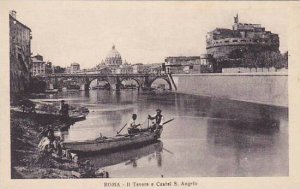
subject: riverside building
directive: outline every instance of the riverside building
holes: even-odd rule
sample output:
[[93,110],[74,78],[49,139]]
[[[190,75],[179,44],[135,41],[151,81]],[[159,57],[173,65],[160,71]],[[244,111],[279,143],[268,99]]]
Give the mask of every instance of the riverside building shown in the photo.
[[80,71],[80,64],[78,63],[73,62],[75,63],[71,63],[70,69],[70,73],[75,73]]
[[37,55],[32,57],[31,60],[32,65],[31,66],[31,70],[32,76],[42,75],[46,74],[46,63],[43,59],[43,56],[42,56],[38,54]]
[[29,27],[17,20],[16,15],[16,11],[10,11],[9,18],[9,36],[10,42],[9,40],[10,52],[10,90],[11,94],[23,92],[29,90],[30,79],[31,45],[31,38],[32,40],[31,30]]

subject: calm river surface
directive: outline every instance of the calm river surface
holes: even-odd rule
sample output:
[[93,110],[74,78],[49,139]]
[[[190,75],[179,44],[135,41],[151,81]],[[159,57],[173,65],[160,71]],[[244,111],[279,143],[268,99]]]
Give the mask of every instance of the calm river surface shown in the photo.
[[[288,109],[279,108],[242,102],[215,99],[204,97],[167,93],[156,94],[152,93],[139,93],[133,90],[124,90],[118,93],[114,91],[94,90],[87,92],[64,92],[48,97],[55,99],[65,99],[69,104],[89,107],[90,112],[86,120],[74,124],[64,135],[65,140],[72,141],[91,139],[98,137],[101,133],[105,136],[113,136],[126,123],[130,120],[132,113],[138,113],[138,120],[145,128],[148,123],[146,119],[148,114],[154,114],[157,108],[162,109],[165,121],[174,117],[175,120],[165,125],[160,142],[143,147],[110,154],[87,157],[95,164],[96,168],[104,167],[109,172],[111,177],[188,177],[211,176],[288,176],[289,157],[288,152]],[[124,128],[123,133],[128,131]]]

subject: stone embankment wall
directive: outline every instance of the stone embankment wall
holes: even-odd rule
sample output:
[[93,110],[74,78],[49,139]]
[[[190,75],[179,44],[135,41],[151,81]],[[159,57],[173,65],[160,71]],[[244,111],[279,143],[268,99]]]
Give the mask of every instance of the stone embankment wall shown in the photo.
[[177,87],[177,92],[181,93],[222,98],[257,103],[278,106],[288,107],[288,73],[283,73],[275,72],[273,73],[225,73],[203,74],[176,74],[172,75],[175,83]]

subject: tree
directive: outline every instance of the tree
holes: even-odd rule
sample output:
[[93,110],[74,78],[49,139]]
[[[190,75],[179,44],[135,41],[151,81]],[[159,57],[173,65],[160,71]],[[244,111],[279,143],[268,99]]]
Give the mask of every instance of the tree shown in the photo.
[[283,60],[284,66],[287,70],[288,68],[288,55],[289,57],[288,52],[287,50],[283,55]]
[[284,67],[284,60],[282,55],[278,52],[279,53],[273,53],[271,59],[274,65],[276,72],[278,68],[279,69],[280,69]]
[[265,66],[268,70],[269,72],[269,68],[274,66],[274,60],[273,62],[272,57],[276,56],[277,52],[271,51],[264,51],[260,53],[259,59],[260,63],[260,67],[264,68]]
[[250,52],[246,53],[245,53],[243,58],[244,66],[245,67],[250,68],[250,72],[252,68],[256,67],[255,64],[255,58],[256,60],[254,53]]
[[54,69],[54,73],[64,73],[65,72],[65,68],[59,66],[55,66]]
[[287,52],[282,55],[281,55],[279,51],[275,51],[265,50],[267,51],[255,52],[256,51],[249,52],[244,54],[243,58],[244,62],[244,66],[250,68],[250,72],[252,68],[256,68],[256,72],[258,67],[264,69],[262,68],[267,68],[268,70],[268,72],[271,67],[275,67],[276,70],[285,67],[287,68],[289,66],[287,65],[288,59],[288,54]]

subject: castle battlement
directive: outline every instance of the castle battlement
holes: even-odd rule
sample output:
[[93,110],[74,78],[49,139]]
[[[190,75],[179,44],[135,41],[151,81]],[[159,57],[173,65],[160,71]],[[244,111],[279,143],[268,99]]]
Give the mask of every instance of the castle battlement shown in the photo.
[[220,58],[224,59],[228,58],[229,54],[233,51],[237,50],[244,51],[262,51],[264,50],[279,51],[279,38],[278,34],[275,34],[270,31],[266,31],[260,24],[256,24],[240,23],[238,19],[238,14],[234,19],[234,23],[232,29],[224,28],[217,28],[212,31],[208,32],[206,38],[206,45],[207,53],[212,55],[216,59]]

